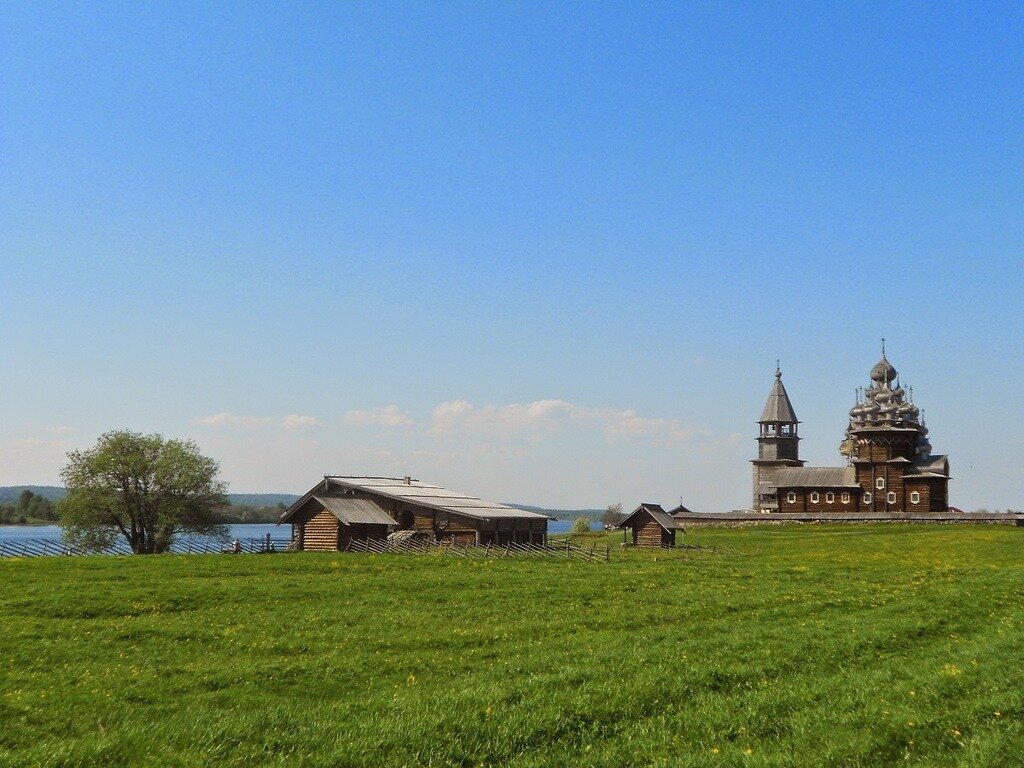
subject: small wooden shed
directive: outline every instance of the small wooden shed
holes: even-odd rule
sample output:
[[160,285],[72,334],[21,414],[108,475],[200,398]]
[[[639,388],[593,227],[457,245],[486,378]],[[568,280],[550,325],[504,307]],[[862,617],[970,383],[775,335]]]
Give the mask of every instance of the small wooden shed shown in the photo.
[[676,545],[676,531],[684,531],[683,524],[675,519],[658,504],[642,503],[639,507],[627,516],[617,527],[632,533],[632,539],[631,543],[635,546],[670,548]]

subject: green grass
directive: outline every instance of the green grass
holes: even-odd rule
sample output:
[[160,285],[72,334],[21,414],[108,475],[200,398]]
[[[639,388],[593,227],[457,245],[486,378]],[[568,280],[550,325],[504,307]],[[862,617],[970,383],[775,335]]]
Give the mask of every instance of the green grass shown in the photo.
[[1024,766],[1024,530],[1006,527],[796,526],[737,530],[695,530],[686,541],[716,547],[716,552],[614,553],[611,562],[458,559],[423,556],[334,555],[95,557],[0,561],[0,766],[242,766],[269,765],[333,766],[509,765],[518,766]]

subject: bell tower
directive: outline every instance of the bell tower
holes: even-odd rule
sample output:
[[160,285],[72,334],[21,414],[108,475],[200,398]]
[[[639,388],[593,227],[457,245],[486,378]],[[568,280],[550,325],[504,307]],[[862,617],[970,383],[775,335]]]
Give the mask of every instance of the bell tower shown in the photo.
[[777,362],[774,382],[759,421],[758,458],[753,461],[753,510],[759,512],[778,511],[778,498],[775,480],[778,470],[782,468],[803,466],[804,462],[799,459],[799,448],[798,421],[787,392],[782,382],[782,374]]

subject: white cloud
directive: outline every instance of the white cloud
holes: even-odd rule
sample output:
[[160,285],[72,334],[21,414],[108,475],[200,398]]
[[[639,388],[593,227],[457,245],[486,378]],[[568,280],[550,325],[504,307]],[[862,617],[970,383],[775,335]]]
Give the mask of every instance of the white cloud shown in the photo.
[[373,425],[389,429],[406,428],[413,425],[413,420],[396,405],[387,406],[374,408],[370,410],[352,410],[344,414],[343,419],[346,424],[361,426],[368,426]]
[[309,416],[297,414],[289,414],[282,419],[281,426],[288,431],[296,431],[308,428],[320,426],[320,422],[316,418]]
[[194,423],[204,426],[215,427],[252,426],[261,426],[271,424],[272,420],[266,417],[259,417],[245,416],[227,412],[218,413],[195,419]]
[[631,409],[592,408],[557,399],[548,399],[523,404],[493,405],[478,407],[465,400],[446,401],[435,407],[431,419],[431,431],[437,435],[463,434],[500,439],[519,437],[535,437],[566,428],[588,428],[601,430],[609,440],[625,440],[643,438],[682,440],[695,435],[694,429],[677,420],[643,417]]

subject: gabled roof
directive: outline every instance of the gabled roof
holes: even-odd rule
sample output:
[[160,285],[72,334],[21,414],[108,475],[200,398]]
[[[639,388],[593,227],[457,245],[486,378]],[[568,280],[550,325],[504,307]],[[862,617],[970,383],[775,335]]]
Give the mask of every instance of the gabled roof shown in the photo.
[[616,527],[621,529],[628,527],[627,523],[635,516],[641,513],[646,513],[665,530],[684,530],[682,523],[676,520],[658,504],[646,503],[642,503],[639,507],[622,520]]
[[775,376],[775,380],[761,416],[759,422],[798,422],[795,412],[781,379],[781,372],[777,370]]
[[779,470],[776,475],[774,485],[778,488],[796,488],[800,487],[815,488],[860,488],[855,479],[855,470],[851,467],[799,467],[797,468],[784,468]]
[[361,499],[350,496],[322,495],[314,495],[314,499],[335,516],[344,524],[370,524],[396,526],[398,522],[376,503],[370,499]]
[[669,511],[668,514],[674,516],[682,514],[687,514],[685,515],[693,514],[693,511],[681,504],[680,503],[677,507]]
[[371,477],[367,476],[326,476],[318,484],[286,510],[279,522],[285,522],[296,511],[311,498],[322,496],[340,496],[339,491],[353,490],[362,492],[475,519],[523,519],[551,519],[547,515],[513,508],[499,503],[486,501],[476,497],[448,490],[410,478]]

